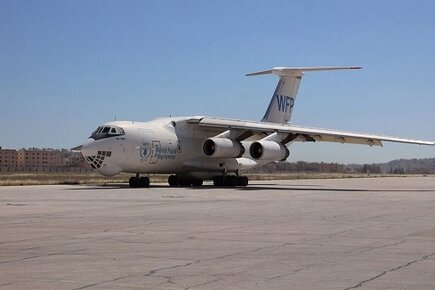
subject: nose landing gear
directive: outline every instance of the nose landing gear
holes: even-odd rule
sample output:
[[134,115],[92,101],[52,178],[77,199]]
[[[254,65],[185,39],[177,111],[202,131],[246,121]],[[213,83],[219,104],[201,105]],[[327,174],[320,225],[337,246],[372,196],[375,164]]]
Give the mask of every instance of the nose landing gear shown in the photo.
[[139,174],[135,174],[137,175],[132,177],[129,180],[129,186],[132,188],[148,188],[150,183],[149,178],[147,177],[139,177]]

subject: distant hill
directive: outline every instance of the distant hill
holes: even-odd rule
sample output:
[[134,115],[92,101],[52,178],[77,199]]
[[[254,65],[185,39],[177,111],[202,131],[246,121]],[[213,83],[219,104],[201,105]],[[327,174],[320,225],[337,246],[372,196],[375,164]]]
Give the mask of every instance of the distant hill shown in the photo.
[[394,173],[398,171],[403,171],[403,173],[435,173],[435,158],[428,158],[424,159],[404,159],[394,160],[389,162],[385,164],[380,165],[383,171],[387,173]]
[[391,161],[387,163],[363,164],[350,164],[348,165],[336,163],[312,162],[280,162],[268,164],[250,171],[252,173],[262,173],[285,172],[306,172],[339,173],[371,173],[394,174],[435,174],[435,158],[427,158],[425,159],[400,159]]

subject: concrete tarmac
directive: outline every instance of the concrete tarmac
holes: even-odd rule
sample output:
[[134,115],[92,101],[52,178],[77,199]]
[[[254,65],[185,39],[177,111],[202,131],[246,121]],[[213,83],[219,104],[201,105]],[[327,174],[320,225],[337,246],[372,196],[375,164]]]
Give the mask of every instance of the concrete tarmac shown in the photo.
[[255,182],[246,188],[171,188],[160,184],[147,189],[131,189],[124,185],[114,186],[46,186],[0,187],[0,289],[435,289],[435,177],[409,177],[405,178],[383,178]]

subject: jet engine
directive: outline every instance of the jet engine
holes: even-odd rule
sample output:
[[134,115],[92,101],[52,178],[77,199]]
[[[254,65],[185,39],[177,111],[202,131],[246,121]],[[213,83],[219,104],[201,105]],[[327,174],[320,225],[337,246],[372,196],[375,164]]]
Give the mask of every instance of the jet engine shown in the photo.
[[282,161],[286,160],[290,153],[287,147],[279,143],[272,141],[257,141],[252,143],[249,150],[251,157],[257,160],[275,160]]
[[222,157],[227,158],[240,157],[245,153],[245,149],[240,142],[226,138],[208,138],[203,143],[203,151],[205,155],[212,157]]

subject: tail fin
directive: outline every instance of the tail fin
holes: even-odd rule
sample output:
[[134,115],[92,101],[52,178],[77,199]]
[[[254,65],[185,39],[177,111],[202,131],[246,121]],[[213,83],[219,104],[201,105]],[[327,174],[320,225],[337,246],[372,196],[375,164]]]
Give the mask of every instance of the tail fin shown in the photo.
[[245,76],[253,76],[267,74],[274,74],[279,76],[279,81],[271,100],[268,108],[261,122],[280,123],[286,123],[290,122],[296,96],[298,92],[300,82],[305,71],[341,70],[346,69],[361,69],[361,67],[301,67],[297,68],[283,67],[276,67],[271,69],[248,74]]

